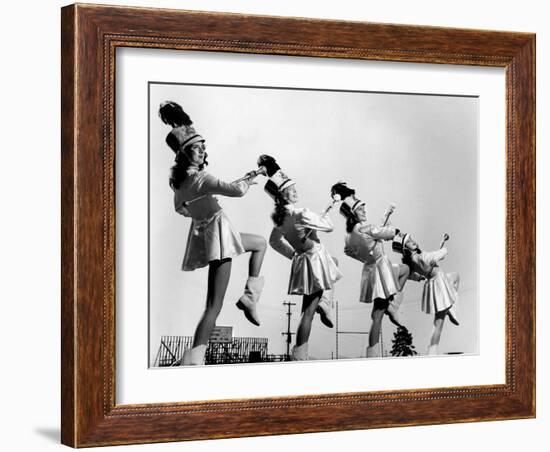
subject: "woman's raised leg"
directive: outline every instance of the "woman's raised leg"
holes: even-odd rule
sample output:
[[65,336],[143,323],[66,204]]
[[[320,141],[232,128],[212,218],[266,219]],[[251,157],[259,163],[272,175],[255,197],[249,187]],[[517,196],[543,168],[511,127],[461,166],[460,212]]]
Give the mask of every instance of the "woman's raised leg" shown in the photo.
[[246,251],[251,253],[249,264],[249,276],[258,277],[260,273],[267,246],[267,242],[265,238],[259,235],[247,233],[240,233],[241,241]]
[[255,234],[241,233],[241,241],[246,251],[251,253],[249,261],[249,275],[244,288],[244,293],[237,302],[237,307],[244,312],[246,318],[256,326],[260,326],[260,320],[256,308],[260,296],[264,285],[264,279],[260,274],[261,269],[266,250],[267,243],[264,237]]
[[398,281],[399,287],[399,291],[402,291],[408,278],[410,271],[409,267],[405,264],[399,264]]

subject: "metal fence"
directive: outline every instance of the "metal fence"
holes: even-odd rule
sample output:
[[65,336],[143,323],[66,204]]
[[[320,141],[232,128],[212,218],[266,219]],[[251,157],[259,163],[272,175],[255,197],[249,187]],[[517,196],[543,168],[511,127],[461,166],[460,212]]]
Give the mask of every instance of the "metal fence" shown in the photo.
[[[229,342],[209,342],[205,355],[205,361],[206,365],[219,364],[250,363],[259,362],[269,362],[288,361],[288,355],[282,355],[268,354],[268,338],[246,337],[235,337]],[[153,367],[168,367],[181,365],[184,350],[192,346],[192,336],[161,336],[159,347]]]

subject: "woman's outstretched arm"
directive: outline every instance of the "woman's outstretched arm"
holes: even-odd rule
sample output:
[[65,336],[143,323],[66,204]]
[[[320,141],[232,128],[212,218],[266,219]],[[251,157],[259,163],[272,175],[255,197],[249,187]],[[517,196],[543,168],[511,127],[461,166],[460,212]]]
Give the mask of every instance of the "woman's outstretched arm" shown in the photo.
[[210,174],[206,173],[203,178],[199,187],[198,191],[200,195],[205,194],[219,195],[231,197],[242,197],[248,190],[250,185],[247,181],[233,182],[226,182],[221,180]]
[[334,228],[333,224],[328,216],[320,215],[313,212],[308,209],[304,209],[299,216],[296,222],[306,228],[324,232],[331,232]]

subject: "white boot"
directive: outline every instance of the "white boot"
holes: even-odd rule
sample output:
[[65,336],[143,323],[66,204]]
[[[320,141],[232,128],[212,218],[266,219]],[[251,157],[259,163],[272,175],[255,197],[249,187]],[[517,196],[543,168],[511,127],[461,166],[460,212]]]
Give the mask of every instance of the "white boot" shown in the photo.
[[291,356],[291,360],[293,361],[297,361],[308,360],[308,344],[307,342],[299,346],[294,346],[292,350]]
[[334,325],[333,320],[333,290],[325,290],[322,295],[317,307],[316,312],[320,314],[321,322],[329,328],[333,328]]
[[438,345],[430,345],[428,348],[427,355],[430,356],[434,356],[439,354],[438,351]]
[[183,357],[182,365],[204,365],[206,348],[207,348],[207,345],[200,345],[193,348],[185,350]]
[[256,309],[257,304],[265,282],[263,276],[254,277],[249,275],[245,286],[244,293],[236,304],[237,307],[244,312],[246,318],[252,323],[257,326],[261,324]]
[[400,307],[403,300],[403,292],[399,292],[393,296],[393,300],[389,304],[387,310],[386,308],[386,313],[389,317],[392,323],[399,327],[405,326],[402,324],[399,312]]
[[458,320],[456,311],[454,305],[450,307],[447,312],[449,319],[454,325],[459,326],[459,322]]
[[373,358],[380,357],[380,347],[378,343],[373,346],[368,346],[366,352],[367,358]]

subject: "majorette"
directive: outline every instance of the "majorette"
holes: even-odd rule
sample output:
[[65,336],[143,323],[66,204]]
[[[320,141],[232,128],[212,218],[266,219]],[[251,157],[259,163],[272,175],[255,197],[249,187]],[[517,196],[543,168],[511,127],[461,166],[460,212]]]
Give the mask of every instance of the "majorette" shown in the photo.
[[207,344],[219,313],[221,309],[231,270],[231,259],[245,252],[251,252],[249,275],[244,292],[237,304],[250,322],[259,325],[256,307],[264,282],[259,275],[266,247],[265,239],[259,235],[238,233],[225,214],[215,195],[238,197],[244,196],[252,183],[254,176],[246,177],[234,182],[224,182],[206,172],[207,158],[205,139],[196,131],[190,118],[180,105],[171,101],[160,104],[159,115],[164,123],[172,127],[166,138],[166,142],[175,154],[175,165],[171,168],[170,185],[174,193],[174,205],[177,212],[192,219],[181,270],[189,271],[208,266],[209,272],[206,308],[194,334],[193,347],[184,353],[183,364],[203,364]]
[[395,227],[386,225],[389,216],[393,212],[394,206],[390,207],[383,220],[381,226],[376,226],[367,222],[366,204],[355,195],[355,190],[347,186],[346,182],[339,182],[331,188],[331,196],[337,195],[343,200],[340,208],[340,212],[346,220],[345,254],[363,263],[359,301],[366,303],[374,303],[371,316],[373,321],[369,334],[369,346],[367,350],[367,357],[373,357],[380,356],[378,345],[383,315],[387,314],[392,322],[399,326],[403,326],[398,313],[402,298],[402,290],[408,275],[408,268],[401,264],[392,264],[386,255],[384,250],[383,241],[393,239],[398,231]]
[[458,273],[445,273],[437,264],[447,256],[447,248],[442,245],[449,237],[446,233],[439,250],[429,252],[423,251],[409,234],[401,232],[394,237],[392,244],[393,250],[403,255],[403,262],[409,266],[410,270],[409,279],[420,281],[425,279],[421,307],[422,311],[428,314],[434,313],[434,326],[427,355],[437,355],[440,338],[446,315],[454,325],[459,325],[457,317],[458,290],[460,279]]
[[334,285],[342,276],[335,261],[321,243],[316,232],[332,232],[333,226],[328,217],[316,214],[305,208],[297,208],[298,195],[294,181],[283,172],[273,157],[262,154],[257,165],[265,167],[269,179],[263,188],[275,202],[275,210],[272,216],[275,226],[271,233],[269,243],[278,252],[292,261],[287,294],[303,295],[302,315],[297,333],[296,344],[292,352],[292,360],[308,360],[308,343],[314,312],[319,312],[322,322],[329,327],[333,327],[332,314],[332,292]]

